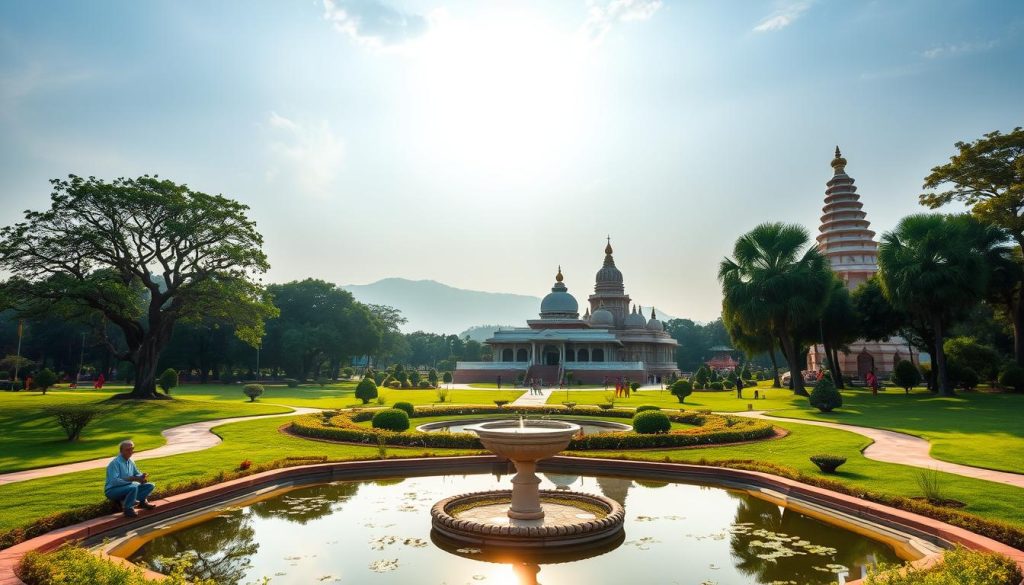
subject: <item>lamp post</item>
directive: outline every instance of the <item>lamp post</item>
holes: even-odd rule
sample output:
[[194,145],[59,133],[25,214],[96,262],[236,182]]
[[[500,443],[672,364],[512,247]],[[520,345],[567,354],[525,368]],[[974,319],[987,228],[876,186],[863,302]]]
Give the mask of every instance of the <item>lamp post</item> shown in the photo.
[[80,365],[76,376],[75,387],[79,387],[81,374],[84,364],[84,345],[86,334],[82,332],[82,337],[80,357]]

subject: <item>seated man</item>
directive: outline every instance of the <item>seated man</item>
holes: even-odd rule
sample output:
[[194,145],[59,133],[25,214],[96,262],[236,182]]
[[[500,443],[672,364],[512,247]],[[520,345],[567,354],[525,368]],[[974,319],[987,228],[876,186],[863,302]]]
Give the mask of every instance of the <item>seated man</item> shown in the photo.
[[125,516],[131,518],[137,515],[134,509],[136,502],[141,509],[152,509],[157,506],[148,502],[147,498],[156,486],[147,482],[148,474],[142,473],[131,459],[134,452],[134,443],[128,439],[120,443],[120,454],[111,460],[106,469],[105,495],[109,499],[122,503]]

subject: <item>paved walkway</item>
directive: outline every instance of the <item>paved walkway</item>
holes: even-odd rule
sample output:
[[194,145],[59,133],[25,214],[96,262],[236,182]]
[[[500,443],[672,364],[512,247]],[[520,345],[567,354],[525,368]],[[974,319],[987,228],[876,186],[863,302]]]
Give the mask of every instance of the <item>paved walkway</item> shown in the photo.
[[[287,406],[294,412],[277,414],[219,419],[192,423],[166,429],[161,433],[167,442],[161,447],[138,452],[132,457],[136,460],[149,459],[199,451],[213,447],[222,442],[221,438],[211,431],[215,427],[230,423],[285,416],[291,416],[319,412],[320,409]],[[92,469],[104,468],[116,453],[116,445],[114,445],[110,456],[97,459],[47,467],[0,474],[0,485],[7,484]]]
[[548,398],[558,389],[552,388],[542,388],[540,394],[532,394],[527,388],[524,394],[514,401],[509,404],[512,406],[542,406],[546,405]]
[[887,430],[830,422],[768,416],[769,411],[750,411],[746,412],[723,413],[767,420],[774,422],[783,422],[825,427],[856,433],[871,439],[873,443],[862,452],[867,458],[879,461],[941,471],[972,478],[986,480],[1024,488],[1024,475],[968,466],[944,461],[932,458],[930,454],[931,445],[927,440],[907,434]]

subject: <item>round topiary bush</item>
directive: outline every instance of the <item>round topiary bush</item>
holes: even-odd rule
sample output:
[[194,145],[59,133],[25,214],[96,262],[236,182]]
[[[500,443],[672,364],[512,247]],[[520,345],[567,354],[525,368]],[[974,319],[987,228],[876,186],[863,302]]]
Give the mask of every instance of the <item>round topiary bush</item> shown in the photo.
[[824,378],[816,384],[810,395],[809,401],[810,405],[818,409],[822,412],[829,412],[842,406],[843,400],[841,395],[829,378]]
[[680,403],[684,403],[686,397],[693,393],[693,384],[688,380],[680,379],[673,383],[670,392],[675,396],[676,396]]
[[363,404],[367,404],[371,400],[377,398],[378,394],[377,386],[372,378],[367,377],[360,381],[356,388],[355,393],[356,398],[360,399]]
[[250,400],[252,402],[264,393],[264,387],[259,384],[248,384],[243,387],[243,392]]
[[297,388],[300,384],[298,380],[293,378],[289,378],[284,380],[289,388]]
[[665,433],[669,431],[671,427],[671,422],[667,415],[660,411],[648,410],[636,413],[632,421],[634,432],[641,434],[650,434]]
[[392,408],[396,409],[401,410],[405,412],[411,417],[415,410],[413,405],[408,402],[401,401],[395,403]]
[[726,380],[726,381],[722,383],[725,389],[729,389],[730,390],[735,388],[735,384],[734,382],[730,380]]
[[905,393],[909,394],[909,390],[921,382],[921,375],[917,368],[909,360],[901,360],[896,366],[892,375],[892,380],[894,384],[905,389]]
[[1024,368],[1015,364],[1011,363],[1003,369],[998,378],[999,385],[1012,388],[1016,392],[1020,392],[1024,391]]
[[810,459],[823,473],[834,473],[836,469],[847,461],[845,457],[837,455],[827,454],[818,454],[810,457]]
[[408,430],[410,426],[409,417],[406,411],[396,408],[392,408],[379,411],[375,414],[371,420],[371,424],[373,428],[381,429],[399,432]]
[[432,387],[431,383],[429,381],[425,380],[420,380],[417,384],[418,387],[422,389],[427,389]]
[[658,406],[654,405],[643,405],[636,407],[635,412],[639,413],[647,411],[659,411],[662,409]]
[[724,389],[723,383],[719,381],[715,381],[707,384],[707,389],[715,391],[720,391]]
[[170,394],[171,389],[176,387],[179,382],[179,376],[177,371],[172,368],[167,368],[159,377],[158,385],[163,390],[166,395]]

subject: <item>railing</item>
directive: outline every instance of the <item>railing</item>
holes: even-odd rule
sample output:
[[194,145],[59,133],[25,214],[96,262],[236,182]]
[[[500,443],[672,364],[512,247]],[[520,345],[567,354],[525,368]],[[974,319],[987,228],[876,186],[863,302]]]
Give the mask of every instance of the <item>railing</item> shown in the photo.
[[614,370],[643,370],[644,366],[643,362],[564,362],[564,370],[605,370],[609,371]]
[[456,369],[477,370],[504,370],[513,369],[525,371],[529,367],[529,362],[495,362],[491,361],[481,362],[466,362],[460,361],[456,363]]

